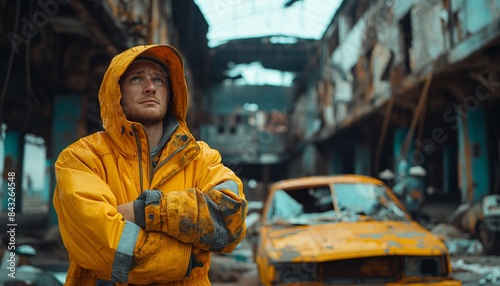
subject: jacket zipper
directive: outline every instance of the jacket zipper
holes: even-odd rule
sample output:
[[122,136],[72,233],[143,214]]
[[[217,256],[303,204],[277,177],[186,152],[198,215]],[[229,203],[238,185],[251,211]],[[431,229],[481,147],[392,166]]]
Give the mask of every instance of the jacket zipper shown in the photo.
[[174,156],[187,147],[191,140],[192,139],[188,139],[185,144],[184,144],[180,147],[177,149],[164,160],[157,165],[154,169],[152,173],[151,179],[152,177],[160,167],[164,165],[174,157],[172,156]]
[[[150,167],[150,157],[148,156],[147,161],[148,168],[150,171],[149,181],[149,185],[151,185],[152,179],[154,175],[159,168],[164,165],[169,161],[177,154],[188,146],[192,139],[188,139],[182,146],[177,149],[164,160],[158,163],[154,169]],[[138,155],[139,169],[141,193],[144,191],[143,182],[142,154],[142,150],[141,149],[142,145],[139,136],[138,131],[135,125],[131,125],[138,149]],[[145,132],[146,138],[148,145],[148,155],[150,153],[149,141],[148,137],[147,132]],[[156,187],[151,188],[156,190]],[[168,178],[169,176],[165,177]],[[185,166],[180,166],[183,167]]]
[[[138,149],[138,159],[139,167],[140,185],[140,192],[141,194],[144,190],[143,181],[143,177],[142,158],[142,146],[137,129],[135,125],[130,126],[132,127],[133,132],[136,142]],[[148,142],[148,154],[149,152],[149,142],[146,131],[145,133],[146,137],[146,142]],[[147,159],[147,163],[149,164],[149,156]]]

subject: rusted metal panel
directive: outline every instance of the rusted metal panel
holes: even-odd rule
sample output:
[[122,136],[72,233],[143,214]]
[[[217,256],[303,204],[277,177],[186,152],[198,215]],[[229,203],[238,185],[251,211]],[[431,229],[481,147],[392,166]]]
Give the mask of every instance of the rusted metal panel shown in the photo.
[[290,133],[292,137],[298,140],[304,140],[311,137],[315,135],[315,132],[319,129],[319,125],[320,120],[318,116],[319,109],[317,105],[319,101],[318,98],[317,90],[313,88],[309,88],[302,96],[301,95],[294,105],[293,110],[293,115],[290,119]]
[[346,102],[337,102],[335,106],[336,121],[340,123],[345,123],[343,122],[347,117],[348,119],[349,111],[349,104]]
[[291,119],[291,125],[292,129],[290,130],[294,138],[301,140],[303,140],[306,132],[306,124],[305,119],[307,116],[307,99],[305,95],[302,95],[296,102],[294,106],[294,110]]
[[116,20],[122,28],[126,28],[128,33],[133,37],[134,44],[163,43],[169,43],[169,31],[167,27],[168,23],[168,1],[164,0],[157,0],[143,1],[139,2],[130,0],[106,0],[102,7],[109,9]]
[[372,64],[367,56],[363,56],[359,58],[354,70],[355,74],[353,75],[355,79],[355,83],[353,86],[353,95],[355,103],[354,104],[356,105],[366,101],[373,93],[372,68]]
[[459,167],[460,188],[462,192],[462,199],[463,203],[478,203],[490,190],[490,177],[488,149],[487,146],[486,113],[484,108],[480,107],[465,115],[464,111],[457,107],[456,111],[458,123]]
[[389,66],[391,62],[392,54],[391,50],[387,47],[381,43],[377,43],[373,49],[371,58],[372,60],[373,76],[372,74],[373,84],[373,92],[376,94],[381,94],[390,88],[388,73],[391,67]]
[[413,34],[411,54],[410,53],[412,70],[417,70],[427,65],[443,53],[449,48],[445,39],[444,31],[445,27],[444,21],[447,16],[447,12],[440,1],[432,5],[425,1],[423,1],[412,8],[412,30]]
[[323,122],[326,126],[333,126],[335,121],[334,117],[333,100],[333,91],[334,93],[333,83],[329,80],[322,80],[318,82],[317,92],[319,97],[319,103],[318,105],[321,118]]
[[152,0],[151,7],[152,5],[151,20],[149,26],[151,31],[149,34],[149,43],[170,43],[171,35],[169,29],[168,21],[168,17],[170,13],[168,4],[166,6],[166,1],[160,0]]
[[378,30],[379,38],[379,43],[391,52],[393,57],[392,60],[392,65],[397,65],[403,62],[404,56],[404,48],[402,45],[402,33],[401,29],[398,25],[387,22]]
[[344,72],[349,71],[356,64],[357,60],[364,51],[364,49],[362,46],[362,42],[364,39],[363,35],[365,34],[366,20],[363,18],[356,23],[350,32],[344,40],[345,41],[340,42],[338,47],[333,53],[331,57],[331,63],[337,66]]
[[315,136],[321,125],[320,120],[318,116],[318,110],[319,110],[317,105],[319,101],[317,91],[314,87],[308,90],[307,103],[307,107],[306,116],[303,120],[306,122],[305,139],[310,139]]
[[332,71],[333,77],[333,81],[335,82],[335,86],[336,92],[335,91],[334,101],[337,102],[351,102],[352,100],[352,91],[353,93],[352,84],[352,77],[350,73],[351,72],[347,72],[347,77],[343,77],[339,72],[335,71],[333,73]]

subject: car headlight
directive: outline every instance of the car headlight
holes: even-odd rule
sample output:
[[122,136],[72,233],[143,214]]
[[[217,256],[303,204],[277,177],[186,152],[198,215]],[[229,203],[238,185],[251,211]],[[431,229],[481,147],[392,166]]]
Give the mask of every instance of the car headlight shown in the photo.
[[446,260],[445,256],[425,256],[421,257],[413,256],[405,257],[405,277],[433,277],[446,276],[448,271]]
[[304,282],[313,281],[317,281],[317,277],[318,263],[280,263],[274,265],[274,277],[273,281],[277,282],[286,283]]

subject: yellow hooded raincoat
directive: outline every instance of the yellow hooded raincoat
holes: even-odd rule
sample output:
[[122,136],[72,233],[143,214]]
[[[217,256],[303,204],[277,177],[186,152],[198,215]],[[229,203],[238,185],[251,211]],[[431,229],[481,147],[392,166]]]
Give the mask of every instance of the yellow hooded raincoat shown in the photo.
[[[164,45],[151,45],[132,48],[116,56],[112,61],[104,77],[99,93],[99,98],[104,131],[87,136],[74,143],[61,152],[55,165],[57,184],[53,200],[58,216],[62,239],[69,253],[70,261],[66,285],[93,286],[100,280],[109,281],[107,285],[209,285],[208,270],[210,263],[210,252],[231,252],[243,238],[246,230],[244,222],[247,204],[244,196],[240,179],[231,171],[222,165],[220,154],[201,141],[196,141],[186,126],[187,92],[181,55],[172,47]],[[178,123],[160,154],[156,167],[151,163],[150,148],[146,132],[141,124],[127,120],[120,105],[121,95],[118,81],[135,58],[146,50],[167,62],[170,73],[171,94],[169,110]],[[134,223],[125,220],[117,210],[118,205],[137,200],[140,195],[143,201],[145,226],[141,227]]]

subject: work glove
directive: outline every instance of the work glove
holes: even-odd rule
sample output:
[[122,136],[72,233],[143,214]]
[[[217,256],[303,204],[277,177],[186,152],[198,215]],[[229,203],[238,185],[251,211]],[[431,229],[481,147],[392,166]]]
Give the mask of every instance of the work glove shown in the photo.
[[163,197],[163,193],[158,190],[144,190],[141,194],[133,203],[135,220],[136,224],[144,228],[146,227],[145,218],[145,208],[150,205],[159,205]]

